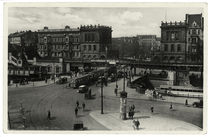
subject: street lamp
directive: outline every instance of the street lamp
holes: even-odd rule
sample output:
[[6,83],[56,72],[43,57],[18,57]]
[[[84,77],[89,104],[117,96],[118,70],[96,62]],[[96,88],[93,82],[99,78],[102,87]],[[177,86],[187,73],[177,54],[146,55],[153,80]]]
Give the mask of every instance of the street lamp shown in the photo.
[[104,77],[102,77],[101,80],[101,114],[105,114],[103,112],[103,87]]
[[126,120],[126,112],[127,98],[127,92],[125,90],[125,67],[124,69],[124,73],[123,86],[123,90],[124,91],[120,92],[120,117],[122,120]]

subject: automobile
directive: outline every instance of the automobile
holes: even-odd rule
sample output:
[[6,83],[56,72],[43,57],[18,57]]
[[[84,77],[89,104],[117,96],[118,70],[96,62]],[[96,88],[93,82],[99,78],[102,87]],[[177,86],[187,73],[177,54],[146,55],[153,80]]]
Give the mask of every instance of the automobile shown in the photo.
[[195,107],[203,108],[203,100],[199,100],[201,101],[193,102],[192,106]]
[[77,92],[80,93],[87,93],[89,89],[86,85],[83,85],[79,86],[79,88]]

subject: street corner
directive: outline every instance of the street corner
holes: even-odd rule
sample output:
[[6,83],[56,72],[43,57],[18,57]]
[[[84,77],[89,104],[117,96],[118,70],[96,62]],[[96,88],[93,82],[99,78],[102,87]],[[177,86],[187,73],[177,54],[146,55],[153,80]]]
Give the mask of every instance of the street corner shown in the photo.
[[107,112],[103,114],[100,113],[100,111],[94,111],[90,113],[90,116],[101,124],[105,127],[110,130],[119,131],[125,131],[127,130],[132,131],[136,130],[134,124],[134,122],[138,120],[140,123],[140,125],[138,131],[178,131],[183,132],[183,131],[187,132],[190,131],[190,132],[194,131],[196,132],[201,131],[203,130],[199,127],[189,123],[182,121],[170,118],[162,117],[164,116],[159,116],[147,113],[136,113],[133,119],[129,119],[123,120],[120,118],[120,113],[114,112]]

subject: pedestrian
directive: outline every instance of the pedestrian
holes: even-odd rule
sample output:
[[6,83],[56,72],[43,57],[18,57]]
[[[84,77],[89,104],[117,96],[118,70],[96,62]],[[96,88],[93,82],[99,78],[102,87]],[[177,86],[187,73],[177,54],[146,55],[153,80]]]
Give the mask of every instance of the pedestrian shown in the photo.
[[118,95],[118,91],[117,90],[119,89],[115,88],[115,92],[116,96]]
[[185,104],[187,107],[188,103],[188,100],[186,99]]
[[48,114],[47,119],[50,120],[51,118],[51,114],[50,110],[48,110]]
[[78,108],[76,106],[75,111],[75,116],[77,117],[78,112]]
[[78,108],[79,106],[79,101],[76,101],[76,104]]
[[170,109],[173,109],[172,102],[170,105]]
[[151,113],[155,112],[154,111],[154,108],[155,107],[151,106]]
[[135,113],[134,110],[131,110],[131,117],[133,120],[134,114]]
[[134,112],[135,109],[135,105],[133,103],[132,108]]
[[135,123],[136,123],[136,129],[139,130],[140,123],[138,119],[137,119]]
[[45,83],[47,83],[47,78],[45,78]]
[[84,111],[85,109],[85,105],[84,101],[82,105],[83,109]]

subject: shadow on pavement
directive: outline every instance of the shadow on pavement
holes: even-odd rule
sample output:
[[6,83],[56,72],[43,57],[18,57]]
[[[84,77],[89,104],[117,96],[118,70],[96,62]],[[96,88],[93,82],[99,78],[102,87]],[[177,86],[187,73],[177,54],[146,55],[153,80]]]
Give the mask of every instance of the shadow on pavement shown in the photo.
[[134,119],[143,119],[150,118],[150,116],[141,116],[137,117],[132,118]]
[[82,111],[87,112],[92,111],[89,109],[86,109]]
[[51,117],[50,120],[55,120],[57,118],[55,117]]
[[77,115],[77,118],[86,116],[84,115]]

